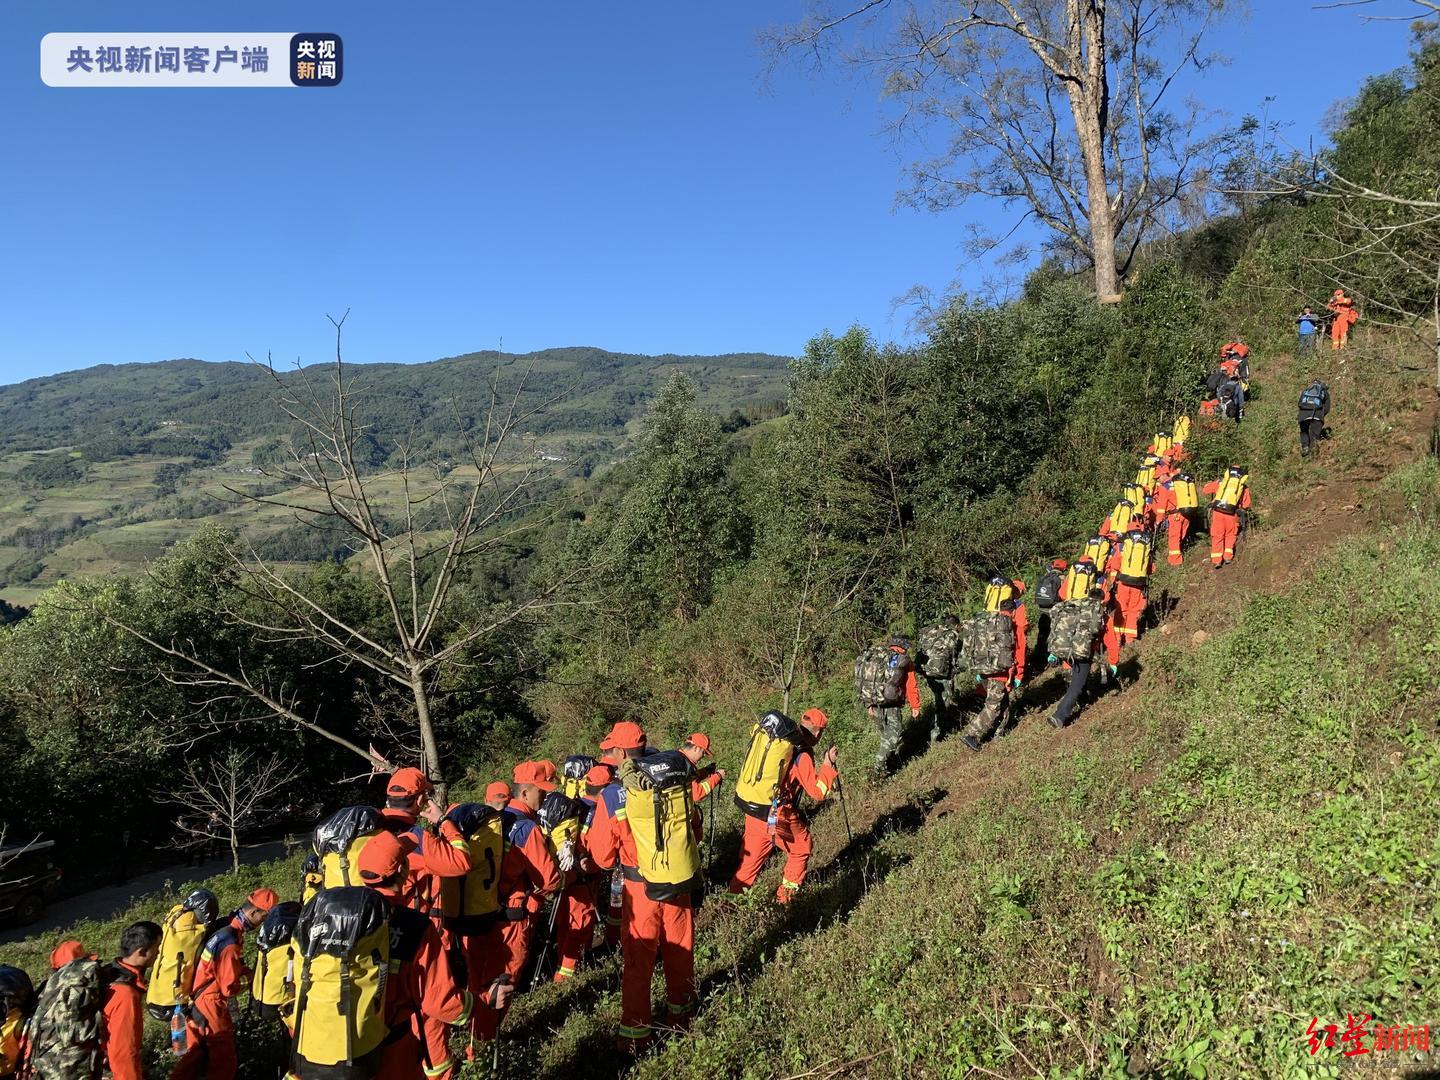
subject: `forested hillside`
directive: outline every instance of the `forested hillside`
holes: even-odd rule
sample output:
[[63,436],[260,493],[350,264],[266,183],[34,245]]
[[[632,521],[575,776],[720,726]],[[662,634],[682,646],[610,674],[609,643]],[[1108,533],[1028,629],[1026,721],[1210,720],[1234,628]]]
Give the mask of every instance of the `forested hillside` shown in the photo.
[[[377,772],[421,760],[451,801],[476,797],[520,761],[589,751],[617,721],[639,721],[656,747],[707,732],[732,776],[763,709],[826,709],[848,799],[817,812],[814,875],[787,909],[768,903],[777,867],[744,899],[706,901],[696,953],[701,1009],[634,1068],[637,1076],[1339,1077],[1342,1058],[1306,1047],[1306,1024],[1368,1014],[1385,1024],[1424,1025],[1440,1014],[1435,958],[1437,619],[1436,304],[1425,194],[1440,185],[1440,44],[1422,38],[1412,67],[1365,85],[1328,153],[1333,175],[1390,198],[1336,197],[1333,188],[1236,199],[1225,218],[1144,248],[1117,304],[1098,305],[1086,276],[1048,261],[1003,305],[954,296],[915,346],[886,345],[861,328],[817,335],[787,370],[783,408],[759,412],[770,391],[735,400],[678,361],[636,422],[623,458],[589,478],[532,464],[488,427],[463,469],[409,469],[388,439],[413,421],[434,422],[426,466],[465,441],[390,384],[426,368],[355,372],[354,395],[319,409],[308,435],[275,422],[255,460],[293,482],[292,520],[318,522],[332,557],[304,563],[244,539],[227,519],[189,526],[146,573],[77,577],[40,593],[29,616],[0,631],[0,736],[9,766],[0,817],[15,833],[54,836],[68,864],[104,870],[123,833],[147,849],[176,841],[177,794],[199,760],[294,766],[245,829],[302,835],[322,810],[382,798]],[[929,697],[893,777],[867,775],[881,737],[856,701],[850,666],[868,643],[976,608],[992,575],[1033,582],[1052,557],[1074,557],[1111,508],[1149,441],[1182,415],[1195,419],[1186,467],[1202,482],[1242,466],[1255,497],[1233,566],[1211,571],[1205,538],[1151,577],[1144,639],[1126,648],[1114,681],[1062,732],[1044,723],[1062,688],[1057,674],[1018,687],[1014,728],[975,754],[956,737],[925,747]],[[569,983],[521,996],[497,1054],[507,1075],[615,1077],[633,1064],[614,1048],[620,971],[608,958]],[[1362,316],[1346,350],[1296,356],[1295,316],[1340,286],[1356,297]],[[1250,342],[1250,393],[1243,422],[1209,420],[1198,410],[1221,342]],[[1333,433],[1314,459],[1298,456],[1296,396],[1317,376],[1334,392]],[[722,797],[707,851],[717,881],[733,869],[743,816]],[[229,901],[260,882],[294,895],[298,855],[216,883]],[[277,1029],[245,1017],[246,1077],[274,1075]],[[0,952],[38,972],[56,933]],[[1429,1053],[1367,1060],[1367,1070],[1433,1067]],[[745,358],[724,379],[774,377],[767,358]],[[28,482],[68,483],[83,454]],[[76,931],[98,949],[118,928],[89,922]],[[498,430],[554,433],[539,417]],[[370,416],[386,436],[364,461]],[[147,899],[133,913],[161,912],[170,896]],[[52,436],[82,415],[62,406]],[[437,367],[465,382],[461,359]]]

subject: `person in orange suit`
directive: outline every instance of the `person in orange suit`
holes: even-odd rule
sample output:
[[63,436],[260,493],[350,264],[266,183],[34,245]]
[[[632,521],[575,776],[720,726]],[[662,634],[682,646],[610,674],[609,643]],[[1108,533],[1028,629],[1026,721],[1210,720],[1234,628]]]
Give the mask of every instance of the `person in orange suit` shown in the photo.
[[512,793],[509,782],[497,781],[489,784],[485,789],[483,800],[484,804],[498,811],[502,811],[509,803]]
[[411,956],[391,956],[391,966],[384,985],[384,1016],[393,1036],[383,1046],[374,1080],[421,1080],[450,1070],[448,1059],[432,1065],[424,1036],[424,1020],[434,1020],[450,1028],[465,1027],[479,1002],[494,1012],[506,1008],[512,984],[499,973],[485,982],[472,984],[472,991],[461,988],[452,971],[439,933],[433,922],[408,907],[406,881],[411,854],[400,839],[385,833],[366,844],[357,860],[360,881],[391,904],[390,924],[413,932],[400,937],[417,941]]
[[[1204,494],[1212,497],[1210,526],[1212,572],[1233,561],[1236,545],[1242,524],[1242,516],[1250,509],[1252,502],[1248,482],[1248,472],[1240,467],[1232,466],[1220,479],[1208,482],[1202,490]],[[1220,488],[1229,486],[1230,490],[1222,493]]]
[[[1117,562],[1112,594],[1116,616],[1113,633],[1120,648],[1138,636],[1140,623],[1147,604],[1148,578],[1151,570],[1147,538],[1140,530],[1133,530],[1124,536],[1118,550],[1121,556]],[[1132,563],[1130,552],[1143,549],[1145,554],[1141,563]]]
[[1172,474],[1157,488],[1154,503],[1158,521],[1162,520],[1166,523],[1168,544],[1167,563],[1172,566],[1179,566],[1183,564],[1183,545],[1188,533],[1189,523],[1188,516],[1177,507]]
[[1001,611],[1008,615],[1014,623],[1015,642],[1012,663],[1006,672],[980,674],[976,676],[978,682],[982,683],[985,696],[985,704],[963,731],[961,739],[965,746],[974,752],[979,752],[983,741],[1002,725],[1012,691],[1018,691],[1024,679],[1026,659],[1028,652],[1028,620],[1024,603],[1020,598],[1024,591],[1024,583],[1016,579],[1011,582],[1013,596],[1001,603]]
[[194,975],[191,1016],[186,1029],[186,1051],[171,1071],[171,1080],[196,1080],[203,1072],[208,1080],[235,1080],[238,1067],[234,1025],[229,1002],[250,989],[252,974],[243,961],[243,937],[246,932],[259,927],[268,913],[279,901],[278,895],[268,887],[253,891],[224,925],[209,936],[202,946]]
[[[501,919],[488,931],[470,937],[466,949],[471,986],[488,986],[503,973],[513,986],[517,985],[529,955],[532,930],[545,897],[558,893],[563,884],[560,870],[540,828],[536,814],[544,794],[555,789],[553,765],[548,762],[524,762],[514,768],[514,795],[502,814],[506,842],[500,870]],[[479,1041],[493,1040],[503,1018],[503,1009],[479,1003],[473,1013],[473,1033]]]
[[121,935],[120,954],[103,975],[101,1041],[107,1066],[112,1080],[144,1080],[142,1053],[144,1018],[145,973],[158,955],[163,928],[153,922],[143,921],[129,925]]
[[797,748],[780,782],[776,796],[775,823],[772,831],[766,817],[745,806],[745,822],[740,863],[729,883],[728,891],[733,894],[743,893],[754,885],[772,851],[777,848],[785,853],[786,861],[775,897],[778,903],[787,904],[804,882],[813,846],[807,819],[800,809],[801,792],[822,803],[838,785],[837,748],[831,745],[818,769],[815,764],[814,749],[828,724],[828,715],[818,708],[810,708],[802,716],[799,722],[807,737],[808,743]]
[[585,775],[585,792],[579,798],[586,808],[581,824],[582,841],[577,852],[577,865],[565,874],[567,883],[560,899],[562,909],[557,919],[557,968],[553,979],[557,983],[573,977],[590,949],[596,924],[599,886],[603,879],[588,853],[588,834],[594,820],[601,793],[613,780],[614,770],[610,765],[601,763],[592,767]]
[[[629,721],[616,722],[609,734],[598,744],[602,752],[601,761],[616,770],[625,759],[642,756],[647,750],[647,737],[639,724]],[[623,905],[623,891],[619,874],[627,866],[634,868],[633,851],[629,863],[622,856],[619,867],[611,877],[607,896],[603,894],[598,897],[605,910],[605,943],[608,948],[620,946]],[[614,820],[624,806],[625,791],[613,774],[610,782],[601,790],[592,824],[597,837],[605,837],[605,843],[609,842],[608,833],[615,827]],[[587,849],[590,842],[587,834]]]
[[[605,818],[603,824],[597,811],[597,823],[588,837],[592,858],[601,870],[624,866],[622,928],[623,973],[620,1029],[617,1045],[624,1053],[639,1054],[649,1045],[652,1036],[651,987],[657,955],[663,964],[670,1024],[678,1029],[687,1026],[696,1004],[694,968],[694,911],[701,898],[701,877],[697,875],[696,884],[667,900],[652,900],[638,869],[635,842],[627,816]],[[682,752],[692,763],[704,753],[692,737]],[[698,779],[691,784],[692,800],[701,788]],[[712,776],[714,783],[703,788],[705,794],[719,786],[719,780]]]
[[1347,296],[1343,289],[1336,288],[1327,306],[1327,310],[1331,315],[1330,331],[1333,351],[1346,349],[1350,329],[1358,319],[1358,312],[1355,307],[1353,299]]

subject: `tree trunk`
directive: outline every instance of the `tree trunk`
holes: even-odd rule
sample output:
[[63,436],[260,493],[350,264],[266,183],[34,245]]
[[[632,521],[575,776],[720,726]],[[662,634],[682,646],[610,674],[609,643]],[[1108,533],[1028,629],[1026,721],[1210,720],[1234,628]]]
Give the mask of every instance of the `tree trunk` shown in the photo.
[[236,829],[232,826],[229,830],[229,844],[231,852],[232,862],[232,873],[238,874],[240,867],[238,836]]
[[1104,0],[1088,0],[1082,11],[1078,5],[1072,9],[1072,17],[1079,23],[1072,28],[1072,62],[1083,61],[1074,65],[1084,74],[1066,85],[1085,171],[1087,219],[1097,298],[1100,303],[1118,303],[1121,296],[1116,257],[1116,234],[1109,192],[1105,146],[1108,124],[1108,76],[1105,64],[1105,17]]
[[427,691],[424,684],[424,673],[412,669],[410,678],[412,693],[416,707],[417,723],[421,737],[422,757],[421,768],[434,784],[434,797],[442,807],[448,805],[448,783],[443,776],[440,763],[441,759],[434,733]]

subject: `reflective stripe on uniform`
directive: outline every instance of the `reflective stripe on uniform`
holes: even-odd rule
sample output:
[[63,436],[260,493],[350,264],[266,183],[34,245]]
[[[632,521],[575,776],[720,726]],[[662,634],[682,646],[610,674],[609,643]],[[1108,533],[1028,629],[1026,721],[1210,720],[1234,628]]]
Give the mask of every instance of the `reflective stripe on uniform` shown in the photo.
[[828,795],[830,789],[826,783],[817,779],[817,786],[821,793],[821,799]]
[[679,1005],[671,1003],[667,1003],[668,1012],[672,1015],[682,1015],[691,1011],[695,1006],[695,999],[692,997],[685,1002]]
[[467,842],[463,839],[458,838],[449,840],[450,846],[463,850],[467,849]]
[[622,1038],[635,1039],[649,1039],[651,1032],[651,1028],[649,1024],[642,1026],[629,1026],[622,1023],[619,1027],[619,1033]]
[[568,966],[562,965],[557,968],[556,977],[557,980],[573,977],[575,974],[575,969]]
[[437,1077],[443,1075],[452,1069],[454,1063],[448,1056],[444,1061],[435,1065],[424,1068],[423,1072],[426,1077]]
[[470,990],[464,990],[463,992],[464,1007],[461,1015],[454,1020],[449,1022],[451,1026],[458,1027],[463,1026],[468,1024],[474,1007],[474,996]]

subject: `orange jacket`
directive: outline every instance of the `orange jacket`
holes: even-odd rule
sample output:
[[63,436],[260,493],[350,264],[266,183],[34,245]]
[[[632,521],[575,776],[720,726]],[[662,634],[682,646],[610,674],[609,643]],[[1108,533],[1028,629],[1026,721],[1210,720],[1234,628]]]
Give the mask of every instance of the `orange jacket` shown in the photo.
[[525,803],[513,798],[504,810],[506,837],[500,872],[499,893],[503,907],[518,909],[524,907],[532,912],[540,910],[540,897],[558,892],[563,886],[563,878],[535,815]]
[[817,769],[813,752],[811,748],[800,748],[795,753],[781,782],[778,792],[778,802],[782,813],[796,810],[802,792],[819,802],[823,801],[834,787],[839,774],[831,765],[823,765]]
[[1157,489],[1153,502],[1153,508],[1157,517],[1161,515],[1178,511],[1177,503],[1173,488],[1162,486]]
[[[233,1025],[227,1001],[246,992],[251,985],[252,974],[243,961],[243,945],[244,923],[237,914],[223,927],[206,938],[195,972],[193,1002],[194,1009],[200,1013],[209,1029],[206,1035],[233,1033]],[[192,1020],[191,1032],[197,1031]]]
[[114,966],[122,975],[131,977],[109,982],[104,989],[102,1012],[102,1043],[108,1068],[114,1080],[143,1080],[142,1049],[144,1021],[143,997],[146,987],[142,972],[117,959]]
[[1026,609],[1023,603],[1016,603],[1013,611],[1009,613],[1015,625],[1015,638],[1014,661],[1010,674],[1011,679],[1024,679],[1025,667],[1028,650],[1027,640],[1028,626],[1028,619]]
[[416,816],[411,812],[395,808],[385,808],[380,811],[386,824],[407,846],[412,845],[408,855],[408,881],[405,895],[406,905],[427,914],[438,912],[442,878],[463,877],[474,867],[464,836],[452,822],[445,818],[439,823],[439,836],[417,823]]
[[[620,865],[634,867],[638,860],[629,834],[625,833],[623,837],[618,827],[618,812],[623,809],[625,795],[623,787],[617,780],[603,788],[599,794],[595,811],[589,828],[584,835],[584,841],[592,862],[605,869],[613,867],[618,859]],[[624,845],[625,841],[631,842],[628,850]]]

